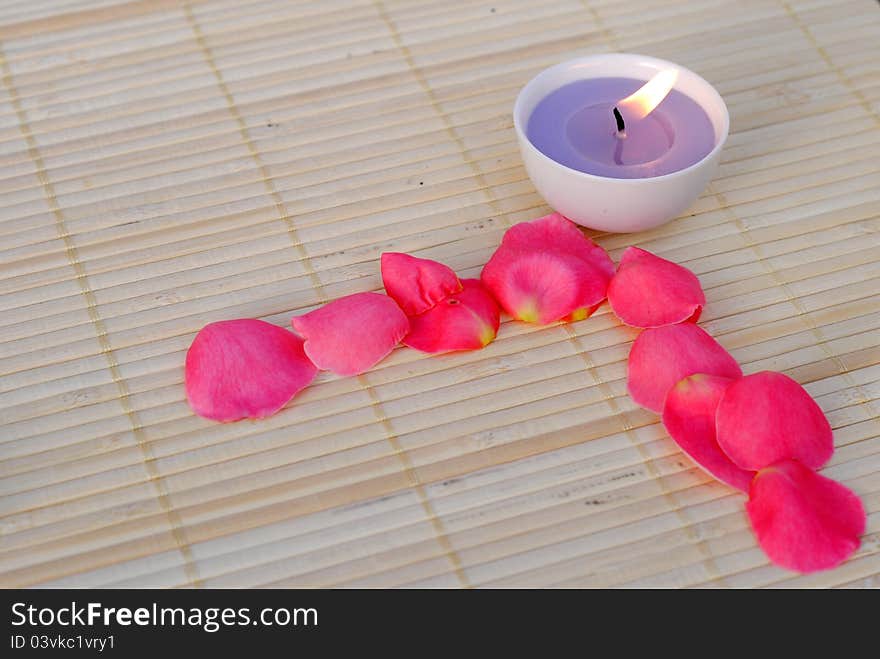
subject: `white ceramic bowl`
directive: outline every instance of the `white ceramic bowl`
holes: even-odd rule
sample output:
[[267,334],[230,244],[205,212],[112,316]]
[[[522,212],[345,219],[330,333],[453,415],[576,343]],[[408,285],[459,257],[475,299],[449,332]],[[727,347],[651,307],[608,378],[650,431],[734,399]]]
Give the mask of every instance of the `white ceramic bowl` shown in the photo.
[[[525,168],[537,190],[552,208],[583,226],[610,232],[635,232],[658,226],[682,214],[700,195],[716,171],[722,149],[729,133],[729,114],[723,99],[711,85],[695,73],[676,64],[653,57],[631,54],[604,54],[584,57],[561,63],[544,70],[527,83],[519,93],[514,106],[514,124]],[[608,178],[578,171],[556,162],[538,150],[525,135],[528,119],[539,102],[552,91],[575,80],[602,77],[628,77],[646,81],[659,71],[673,67],[680,71],[674,88],[689,96],[705,110],[714,127],[716,145],[707,156],[687,168],[661,176],[635,179]]]

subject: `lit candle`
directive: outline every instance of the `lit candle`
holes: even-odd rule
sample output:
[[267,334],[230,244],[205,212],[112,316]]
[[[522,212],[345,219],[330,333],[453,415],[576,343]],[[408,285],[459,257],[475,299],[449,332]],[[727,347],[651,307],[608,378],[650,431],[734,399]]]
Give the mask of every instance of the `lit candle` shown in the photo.
[[586,79],[572,82],[552,92],[541,101],[532,113],[527,126],[528,139],[541,151],[558,162],[580,171],[607,177],[632,178],[662,175],[682,169],[704,158],[715,145],[714,130],[709,117],[696,101],[672,88],[678,75],[677,69],[667,69],[658,73],[646,83],[632,78],[614,77]]
[[635,231],[658,225],[683,212],[697,197],[714,173],[730,122],[723,100],[707,82],[689,70],[667,61],[636,55],[612,54],[586,57],[549,68],[530,81],[519,94],[514,112],[514,121],[526,169],[538,190],[555,210],[586,226],[610,231]]

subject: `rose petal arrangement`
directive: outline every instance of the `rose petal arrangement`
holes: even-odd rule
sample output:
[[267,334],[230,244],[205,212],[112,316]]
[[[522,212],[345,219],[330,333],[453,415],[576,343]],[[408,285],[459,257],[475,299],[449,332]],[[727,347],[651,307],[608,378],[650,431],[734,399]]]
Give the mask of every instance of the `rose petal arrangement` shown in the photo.
[[625,251],[607,292],[611,308],[625,324],[642,328],[629,353],[627,385],[633,401],[660,414],[669,435],[690,458],[713,477],[748,494],[747,514],[760,546],[775,564],[795,571],[810,572],[833,568],[857,550],[867,520],[860,499],[844,486],[816,473],[834,453],[832,430],[823,412],[802,386],[784,374],[766,371],[747,375],[721,345],[695,323],[706,301],[696,277],[687,269],[632,246]]
[[707,300],[698,279],[690,270],[637,247],[626,248],[616,268],[608,254],[562,215],[555,213],[510,227],[477,279],[461,279],[447,265],[401,253],[383,253],[380,270],[386,294],[367,292],[346,296],[292,319],[293,332],[253,318],[214,322],[199,330],[185,357],[185,390],[190,407],[201,416],[221,422],[264,418],[279,411],[314,379],[319,369],[345,376],[364,374],[401,344],[428,353],[482,349],[494,340],[500,327],[500,309],[519,321],[542,324],[585,319],[607,298],[612,311],[624,324],[641,329],[628,355],[627,388],[634,402],[659,414],[668,433],[684,453],[714,478],[749,495],[745,510],[759,544],[774,564],[803,573],[833,568],[857,551],[867,521],[861,500],[846,487],[815,472],[829,461],[834,449],[832,430],[823,412],[802,386],[782,373],[767,371],[746,375],[730,354],[696,323]]

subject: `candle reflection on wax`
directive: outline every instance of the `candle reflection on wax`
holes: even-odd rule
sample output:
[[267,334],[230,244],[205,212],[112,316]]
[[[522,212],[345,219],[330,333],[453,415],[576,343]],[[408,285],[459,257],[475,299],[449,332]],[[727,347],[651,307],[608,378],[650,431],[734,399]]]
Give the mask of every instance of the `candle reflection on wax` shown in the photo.
[[530,141],[544,154],[564,165],[583,172],[614,178],[636,178],[657,176],[682,169],[704,158],[715,146],[714,128],[705,111],[689,97],[673,88],[678,76],[677,69],[668,69],[655,74],[648,82],[626,78],[595,78],[575,81],[556,89],[538,103],[528,121],[527,134]]

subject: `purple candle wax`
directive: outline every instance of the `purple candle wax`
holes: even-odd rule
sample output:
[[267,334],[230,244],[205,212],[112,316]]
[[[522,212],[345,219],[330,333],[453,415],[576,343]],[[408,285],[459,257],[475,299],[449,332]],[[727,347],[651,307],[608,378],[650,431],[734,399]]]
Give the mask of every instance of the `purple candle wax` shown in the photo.
[[643,178],[663,175],[683,169],[703,159],[715,147],[715,134],[711,120],[699,104],[674,88],[646,118],[626,122],[626,138],[620,138],[613,114],[614,105],[646,84],[644,80],[614,77],[580,80],[567,84],[552,92],[540,101],[529,118],[526,131],[528,138],[537,149],[555,161],[573,169],[595,175],[613,178]]

